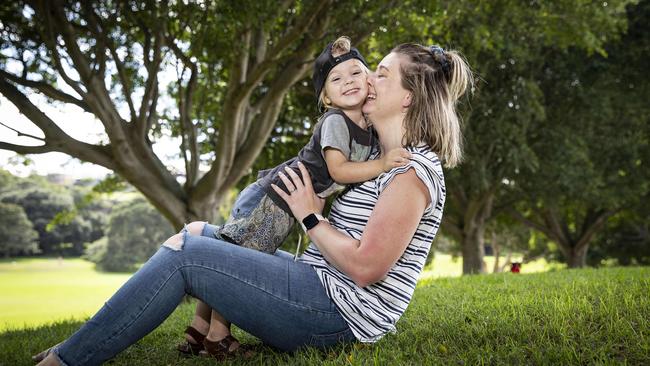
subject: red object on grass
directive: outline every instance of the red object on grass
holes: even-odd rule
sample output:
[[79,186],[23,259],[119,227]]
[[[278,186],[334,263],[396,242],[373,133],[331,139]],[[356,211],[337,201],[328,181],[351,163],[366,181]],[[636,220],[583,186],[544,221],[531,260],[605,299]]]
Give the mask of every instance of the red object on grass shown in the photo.
[[511,267],[510,271],[513,273],[520,273],[521,263],[517,262],[513,262],[512,264],[511,262]]

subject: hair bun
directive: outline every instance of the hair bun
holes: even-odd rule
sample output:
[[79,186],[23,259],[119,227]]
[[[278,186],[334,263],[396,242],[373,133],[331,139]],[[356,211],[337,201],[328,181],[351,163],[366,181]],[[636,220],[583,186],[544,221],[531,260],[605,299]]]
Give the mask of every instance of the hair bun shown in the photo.
[[429,50],[432,54],[432,56],[436,62],[440,63],[442,69],[444,73],[448,73],[451,66],[451,65],[447,59],[446,53],[443,48],[438,45],[433,45],[429,47]]

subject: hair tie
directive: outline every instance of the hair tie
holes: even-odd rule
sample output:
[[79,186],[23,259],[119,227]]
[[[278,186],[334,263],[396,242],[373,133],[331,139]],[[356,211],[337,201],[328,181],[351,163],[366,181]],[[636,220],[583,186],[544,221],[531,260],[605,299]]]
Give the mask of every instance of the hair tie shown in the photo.
[[431,45],[429,49],[432,54],[433,55],[435,60],[438,60],[434,57],[439,54],[443,56],[441,61],[439,61],[441,65],[443,72],[448,73],[448,72],[450,68],[450,64],[447,59],[446,56],[445,52],[443,48],[437,45]]

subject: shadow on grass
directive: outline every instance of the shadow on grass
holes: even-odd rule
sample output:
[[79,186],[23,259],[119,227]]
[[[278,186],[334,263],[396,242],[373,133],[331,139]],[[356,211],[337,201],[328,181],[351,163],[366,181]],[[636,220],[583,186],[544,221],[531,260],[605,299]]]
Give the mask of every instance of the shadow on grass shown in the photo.
[[[190,320],[194,308],[193,304],[184,302],[162,325],[134,345],[131,346],[106,364],[116,365],[215,365],[215,360],[196,357],[182,357],[174,347],[183,340],[182,331]],[[74,333],[85,322],[69,320],[53,323],[49,325],[39,327],[8,330],[0,334],[0,366],[7,366],[34,365],[30,357],[60,342]],[[282,352],[261,344],[259,340],[237,328],[233,327],[234,336],[242,342],[253,346],[256,353],[254,357],[248,360],[234,359],[223,362],[218,362],[219,365],[252,365],[267,364],[271,365],[315,364],[338,364],[345,363],[346,356],[355,346],[351,344],[338,346],[326,351],[322,351],[315,349],[303,349],[291,354]]]

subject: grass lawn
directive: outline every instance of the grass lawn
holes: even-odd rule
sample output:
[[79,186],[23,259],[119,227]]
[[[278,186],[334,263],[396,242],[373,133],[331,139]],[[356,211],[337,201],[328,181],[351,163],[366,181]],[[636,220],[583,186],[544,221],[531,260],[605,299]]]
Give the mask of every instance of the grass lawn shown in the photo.
[[[452,365],[490,364],[650,364],[650,267],[567,270],[516,275],[509,273],[453,278],[439,278],[434,274],[420,281],[412,302],[398,325],[398,332],[387,336],[371,347],[358,344],[340,346],[326,352],[308,348],[291,355],[279,353],[262,346],[257,356],[249,362],[236,361],[224,364],[349,365],[447,364]],[[181,340],[181,331],[190,319],[193,308],[192,303],[183,303],[162,326],[118,356],[111,365],[213,365],[211,360],[179,358],[173,350],[175,344]],[[67,337],[80,325],[80,321],[66,321],[33,329],[10,330],[0,334],[0,365],[31,365],[30,355]],[[256,343],[256,339],[235,328],[235,336],[248,343]],[[75,297],[86,291],[77,289]],[[6,271],[0,269],[0,276],[6,275]]]
[[21,259],[16,261],[4,260],[0,262],[0,332],[9,329],[31,327],[65,319],[82,319],[95,313],[112,294],[129,278],[130,274],[115,274],[96,272],[93,263],[80,259]]

